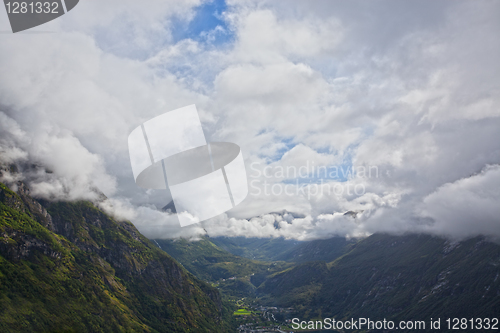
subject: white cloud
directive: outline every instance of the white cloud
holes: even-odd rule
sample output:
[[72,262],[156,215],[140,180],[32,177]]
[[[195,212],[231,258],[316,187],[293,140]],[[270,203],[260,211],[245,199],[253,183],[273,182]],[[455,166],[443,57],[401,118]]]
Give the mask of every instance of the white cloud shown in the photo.
[[488,166],[478,174],[452,183],[448,183],[440,187],[434,192],[424,198],[422,204],[417,207],[418,214],[424,217],[432,218],[434,223],[426,228],[428,232],[459,238],[477,234],[490,235],[497,238],[500,237],[500,205],[498,204],[500,199],[500,165]]
[[30,133],[23,131],[15,121],[0,111],[0,119],[9,126],[3,128],[1,139],[6,154],[1,155],[3,164],[21,163],[21,176],[30,186],[32,196],[56,200],[74,200],[81,199],[96,200],[100,194],[96,191],[98,183],[99,190],[109,195],[114,195],[116,184],[115,178],[107,174],[100,156],[91,153],[68,130],[60,130],[56,127],[47,123],[40,124],[36,131]]
[[314,56],[332,51],[342,41],[343,33],[341,24],[335,19],[325,20],[318,20],[315,16],[301,19],[278,19],[273,11],[267,9],[247,10],[243,9],[240,13],[229,16],[237,33],[238,40],[235,49],[236,57],[245,62],[270,63],[280,62],[289,57],[297,57],[301,58]]
[[[397,232],[418,231],[463,238],[475,234],[498,235],[497,212],[491,204],[499,197],[489,184],[496,184],[496,167],[485,166],[500,164],[500,82],[500,44],[497,2],[375,2],[366,4],[320,1],[230,1],[223,17],[234,40],[221,46],[210,37],[203,43],[188,38],[174,43],[171,29],[174,22],[192,20],[200,1],[186,1],[156,1],[145,4],[129,1],[81,2],[73,11],[43,27],[57,33],[2,35],[0,50],[0,83],[1,157],[4,162],[41,163],[54,173],[46,174],[41,167],[25,175],[37,195],[55,198],[92,198],[96,185],[112,197],[105,208],[120,218],[129,218],[147,235],[198,237],[205,233],[202,226],[211,234],[275,236],[306,239],[335,234],[357,236],[378,231]],[[265,166],[297,167],[310,163],[333,166],[377,166],[378,177],[351,177],[341,183],[326,179],[321,186],[343,188],[342,195],[316,191],[314,183],[291,197],[285,194],[253,195],[226,216],[188,228],[179,229],[170,217],[153,209],[169,202],[168,193],[141,190],[133,183],[126,143],[129,132],[139,124],[159,114],[193,103],[197,104],[208,140],[239,143],[250,175],[250,165],[256,161],[261,172]],[[285,224],[280,214],[266,214],[285,210],[301,213],[305,218],[289,218]],[[355,220],[341,214],[348,210],[362,211]],[[356,186],[365,188],[362,194],[348,192]],[[464,210],[466,203],[476,205],[478,209]],[[276,176],[271,183],[285,185]],[[460,219],[468,214],[478,219]]]

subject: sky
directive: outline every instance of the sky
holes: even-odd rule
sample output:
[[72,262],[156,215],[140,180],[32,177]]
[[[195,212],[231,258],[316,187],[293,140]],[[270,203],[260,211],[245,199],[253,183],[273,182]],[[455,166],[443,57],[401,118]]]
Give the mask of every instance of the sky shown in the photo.
[[[2,180],[15,189],[18,179],[28,183],[34,196],[51,200],[99,200],[101,191],[108,199],[97,204],[115,217],[132,221],[146,237],[161,238],[216,236],[279,237],[307,240],[336,236],[363,237],[379,231],[397,234],[412,232],[432,234],[456,240],[481,235],[500,240],[500,15],[500,2],[487,0],[471,1],[368,1],[150,0],[142,2],[128,0],[82,1],[70,12],[52,22],[12,35],[5,10],[0,10],[0,162],[4,165],[19,164],[21,173],[3,172]],[[230,141],[241,146],[248,176],[249,196],[242,203],[223,215],[182,229],[173,217],[158,210],[171,200],[167,191],[141,189],[134,183],[126,140],[132,129],[158,114],[196,103],[207,141]]]

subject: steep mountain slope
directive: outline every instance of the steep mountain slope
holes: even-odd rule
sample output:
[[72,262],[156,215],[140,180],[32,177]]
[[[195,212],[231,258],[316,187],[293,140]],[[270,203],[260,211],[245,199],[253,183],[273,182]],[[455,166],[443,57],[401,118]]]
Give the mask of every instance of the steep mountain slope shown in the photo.
[[[271,262],[253,261],[230,254],[214,244],[213,239],[207,238],[197,242],[177,241],[158,241],[163,247],[195,274],[212,280],[216,277],[236,276],[229,294],[249,297],[247,303],[294,308],[294,316],[304,320],[332,317],[339,319],[362,318],[397,320],[423,320],[427,322],[433,318],[496,318],[500,312],[500,245],[479,237],[460,242],[451,242],[444,239],[425,235],[395,236],[376,234],[362,240],[350,241],[335,239],[302,242],[280,253],[280,257],[289,259],[300,256],[296,263],[282,263],[273,267]],[[234,248],[248,246],[251,252],[254,248],[255,240],[240,243],[233,238]],[[251,272],[250,283],[237,278],[246,276]],[[252,292],[245,291],[250,285],[258,288]],[[225,267],[223,275],[219,275],[221,266]],[[221,291],[228,287],[220,284]],[[330,262],[327,258],[337,258]],[[314,262],[307,259],[319,259]]]
[[432,317],[453,318],[497,317],[500,312],[500,245],[488,242],[482,238],[476,238],[458,243],[451,243],[442,239],[423,235],[392,236],[376,234],[361,241],[350,252],[330,263],[318,262],[305,263],[269,277],[259,289],[260,292],[273,296],[280,306],[294,306],[300,310],[302,315],[308,318],[334,316],[339,319],[360,317],[428,320]]
[[214,244],[207,237],[197,241],[189,241],[184,239],[168,240],[154,240],[160,247],[178,261],[189,271],[198,277],[208,281],[215,281],[232,277],[242,277],[249,276],[257,271],[266,270],[270,264],[236,256],[221,249]]
[[293,265],[291,263],[281,262],[268,262],[258,261],[234,255],[220,248],[213,243],[211,238],[202,238],[201,240],[195,241],[188,241],[184,239],[170,240],[154,240],[159,246],[177,260],[189,271],[199,278],[216,283],[222,292],[229,296],[244,297],[254,297],[256,289],[268,275],[281,271]]
[[28,189],[20,182],[17,195],[0,182],[0,332],[52,331],[99,332],[133,331],[138,332],[220,332],[231,331],[223,319],[224,308],[217,290],[195,278],[181,267],[168,255],[159,249],[139,233],[131,223],[115,221],[88,202],[40,202],[30,197]]

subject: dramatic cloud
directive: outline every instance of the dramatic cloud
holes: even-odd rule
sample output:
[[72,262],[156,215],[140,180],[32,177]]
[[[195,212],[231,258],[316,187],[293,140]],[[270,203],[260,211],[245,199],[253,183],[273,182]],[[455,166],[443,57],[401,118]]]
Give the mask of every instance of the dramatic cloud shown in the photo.
[[[499,189],[500,139],[500,4],[495,1],[369,1],[227,1],[223,12],[207,12],[211,1],[152,1],[147,3],[112,1],[84,1],[70,13],[37,29],[40,33],[1,34],[0,48],[0,159],[4,164],[19,163],[22,174],[4,173],[4,181],[26,180],[36,196],[54,199],[100,199],[96,187],[109,198],[99,205],[119,219],[130,219],[147,237],[199,237],[207,233],[211,235],[273,237],[312,239],[339,235],[358,237],[379,231],[396,233],[425,232],[458,239],[481,234],[500,238]],[[224,215],[187,228],[180,228],[171,216],[158,210],[171,200],[167,191],[142,190],[134,184],[127,149],[127,136],[134,127],[158,114],[193,103],[197,105],[208,141],[232,141],[242,147],[249,177],[250,195],[241,205]],[[6,14],[0,10],[0,30],[9,30]]]
[[101,157],[91,153],[67,130],[60,130],[47,123],[39,125],[36,132],[29,134],[21,129],[15,121],[0,111],[0,116],[2,135],[0,142],[2,147],[1,156],[3,164],[18,164],[19,169],[17,174],[8,171],[3,173],[3,181],[10,183],[19,180],[23,180],[29,183],[32,195],[52,200],[75,200],[79,199],[96,200],[101,196],[100,191],[112,194],[115,192],[116,183],[115,178],[107,174]]
[[497,236],[500,234],[500,225],[499,221],[500,213],[500,206],[497,199],[500,198],[500,166],[497,165],[493,166],[487,166],[481,173],[442,186],[435,191],[424,198],[423,203],[419,208],[421,216],[432,218],[434,222],[429,228],[432,232],[436,232],[444,235],[458,238],[465,237],[471,234],[477,233],[482,234],[491,234]]

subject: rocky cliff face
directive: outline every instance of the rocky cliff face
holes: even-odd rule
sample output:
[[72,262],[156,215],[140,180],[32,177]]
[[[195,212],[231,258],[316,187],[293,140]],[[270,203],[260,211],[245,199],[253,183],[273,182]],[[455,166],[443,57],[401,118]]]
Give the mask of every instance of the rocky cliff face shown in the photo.
[[29,195],[29,190],[23,183],[19,183],[16,194],[0,183],[0,330],[9,332],[24,331],[52,331],[56,330],[104,332],[110,331],[193,332],[221,332],[230,330],[223,320],[223,306],[218,291],[190,274],[166,253],[160,250],[138,232],[130,222],[117,222],[98,209],[90,202],[47,202],[36,200]]

